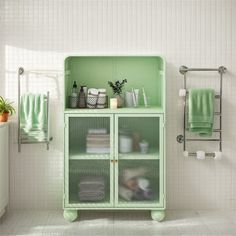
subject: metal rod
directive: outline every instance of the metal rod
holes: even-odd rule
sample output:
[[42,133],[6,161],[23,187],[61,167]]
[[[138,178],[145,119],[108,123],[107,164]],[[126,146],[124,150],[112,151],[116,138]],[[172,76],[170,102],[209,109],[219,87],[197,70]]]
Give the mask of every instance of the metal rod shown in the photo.
[[[215,157],[215,153],[208,152],[210,153],[206,153],[204,154],[208,157]],[[190,152],[192,153],[188,153],[188,156],[197,156],[197,153],[195,152]]]
[[226,69],[227,70],[224,66],[220,66],[219,68],[189,68],[185,66],[181,66],[179,70],[180,72],[180,73],[184,74],[189,71],[200,71],[198,72],[203,71],[217,71],[222,74],[225,73]]
[[[184,139],[183,146],[183,151],[187,150],[186,149],[186,144],[185,140],[186,134],[186,101],[187,99],[185,95],[184,102],[184,112],[183,127],[183,141]],[[186,87],[186,72],[184,75],[184,89],[187,90]]]
[[186,139],[186,141],[216,141],[220,142],[220,139]]
[[186,72],[189,71],[219,71],[219,69],[217,68],[189,68],[185,70]]
[[49,90],[47,93],[47,150],[49,150],[49,144],[50,140],[49,133]]
[[21,91],[21,85],[20,81],[21,79],[21,75],[25,74],[24,73],[24,68],[20,67],[18,70],[18,152],[21,152],[21,136],[20,121],[20,107]]
[[217,129],[213,129],[213,132],[221,132],[223,130]]
[[[221,99],[221,98],[220,94],[216,94],[218,95],[215,95],[216,100],[217,99]],[[188,95],[189,93],[187,90],[186,94]]]
[[[221,114],[219,122],[220,130],[222,130],[222,88],[223,84],[222,83],[222,79],[224,71],[220,72],[220,112]],[[219,139],[220,139],[219,146],[219,150],[222,151],[222,132],[220,132]]]
[[47,139],[46,141],[34,141],[36,142],[32,141],[23,141],[20,143],[25,144],[36,144],[43,143],[47,143]]

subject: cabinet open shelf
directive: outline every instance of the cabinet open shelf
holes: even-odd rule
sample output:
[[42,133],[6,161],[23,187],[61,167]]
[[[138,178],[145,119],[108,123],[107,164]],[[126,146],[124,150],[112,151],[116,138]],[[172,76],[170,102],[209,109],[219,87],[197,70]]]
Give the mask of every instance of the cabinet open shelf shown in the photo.
[[[163,93],[165,89],[164,72],[165,67],[163,58],[157,56],[68,56],[65,61],[65,110],[69,107],[69,103],[68,99],[71,94],[71,89],[75,80],[78,85],[85,85],[89,88],[105,88],[107,92],[108,98],[113,97],[112,90],[108,85],[108,81],[113,81],[127,79],[128,82],[125,86],[125,90],[131,90],[132,88],[136,88],[140,89],[140,98],[142,97],[141,90],[143,87],[148,97],[148,104],[151,106],[156,106],[164,109],[165,100],[164,99]],[[144,100],[140,99],[140,106],[144,105]]]

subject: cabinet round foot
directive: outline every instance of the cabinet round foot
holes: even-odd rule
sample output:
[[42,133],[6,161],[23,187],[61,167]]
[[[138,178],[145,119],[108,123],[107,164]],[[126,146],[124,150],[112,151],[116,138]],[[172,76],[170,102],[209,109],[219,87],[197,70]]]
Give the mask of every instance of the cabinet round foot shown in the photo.
[[64,210],[63,217],[64,215],[64,219],[70,222],[71,222],[75,221],[78,217],[78,211],[76,210]]
[[165,214],[164,210],[152,210],[151,213],[151,217],[152,219],[160,222],[163,221],[164,217],[165,219]]

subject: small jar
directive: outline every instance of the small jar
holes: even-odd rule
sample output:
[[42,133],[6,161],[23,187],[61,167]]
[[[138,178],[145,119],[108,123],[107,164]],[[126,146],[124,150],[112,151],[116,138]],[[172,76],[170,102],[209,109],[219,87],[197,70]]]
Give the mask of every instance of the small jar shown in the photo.
[[142,140],[139,144],[141,153],[144,154],[148,153],[149,145],[149,144],[146,140]]
[[122,130],[124,131],[120,131],[119,138],[119,152],[122,153],[129,153],[133,151],[133,139],[130,133],[131,132],[126,131]]

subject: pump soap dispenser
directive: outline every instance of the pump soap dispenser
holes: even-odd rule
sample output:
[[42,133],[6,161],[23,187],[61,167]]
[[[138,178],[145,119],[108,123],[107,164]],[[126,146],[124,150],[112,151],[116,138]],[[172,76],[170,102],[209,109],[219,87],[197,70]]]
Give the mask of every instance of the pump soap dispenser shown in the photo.
[[87,86],[80,86],[79,99],[79,108],[86,108],[86,98],[84,88],[85,87]]
[[77,108],[78,106],[78,102],[79,98],[78,95],[78,91],[76,81],[74,81],[71,92],[71,96],[69,98],[69,102],[70,108]]

